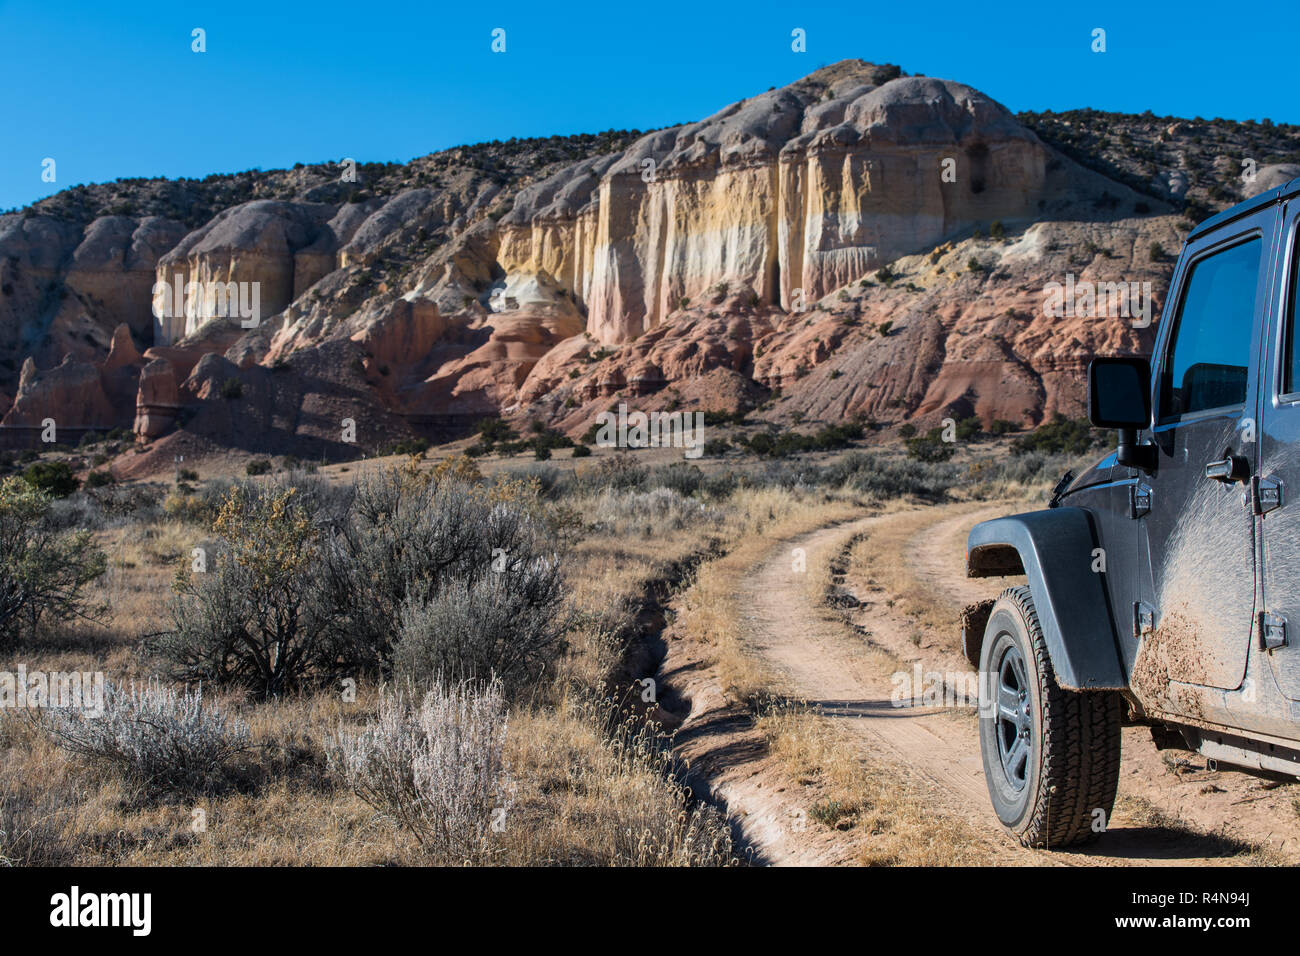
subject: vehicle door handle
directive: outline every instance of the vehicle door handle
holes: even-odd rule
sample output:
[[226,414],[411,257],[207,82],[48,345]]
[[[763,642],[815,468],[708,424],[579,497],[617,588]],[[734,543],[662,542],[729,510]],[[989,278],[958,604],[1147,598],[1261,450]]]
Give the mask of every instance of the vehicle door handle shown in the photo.
[[1242,456],[1231,455],[1221,460],[1210,462],[1205,465],[1205,477],[1225,483],[1242,482],[1248,480],[1250,473],[1250,465],[1248,459]]

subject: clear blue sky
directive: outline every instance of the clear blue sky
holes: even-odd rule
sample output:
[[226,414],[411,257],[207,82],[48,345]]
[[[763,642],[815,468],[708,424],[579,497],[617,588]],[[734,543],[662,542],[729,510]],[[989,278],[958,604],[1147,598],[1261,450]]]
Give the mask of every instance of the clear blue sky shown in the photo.
[[[0,209],[18,206],[72,185],[130,176],[193,176],[352,157],[362,161],[405,160],[445,147],[490,139],[662,126],[703,117],[727,103],[790,81],[834,60],[856,57],[971,84],[1015,110],[1091,107],[1118,111],[1300,122],[1293,57],[1299,32],[1284,7],[1197,3],[947,3],[927,1],[824,3],[609,0],[603,3],[412,3],[319,0],[299,7],[270,3],[56,3],[0,0],[0,79],[5,96],[0,143]],[[48,156],[57,161],[57,183],[41,182],[41,162]],[[1090,52],[1093,28],[1107,30],[1107,53]],[[191,53],[191,30],[206,29],[207,53]],[[491,53],[491,30],[506,29],[506,54]],[[791,52],[791,29],[806,30],[807,53]]]

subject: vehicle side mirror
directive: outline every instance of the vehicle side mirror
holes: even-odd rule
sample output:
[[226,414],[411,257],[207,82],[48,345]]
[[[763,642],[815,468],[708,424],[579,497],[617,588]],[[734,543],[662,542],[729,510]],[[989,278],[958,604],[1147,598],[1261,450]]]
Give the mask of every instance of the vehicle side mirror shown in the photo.
[[1150,469],[1154,467],[1154,447],[1137,445],[1137,431],[1151,424],[1151,372],[1149,362],[1141,357],[1100,357],[1093,359],[1089,367],[1089,419],[1094,426],[1119,429],[1117,461],[1120,465]]

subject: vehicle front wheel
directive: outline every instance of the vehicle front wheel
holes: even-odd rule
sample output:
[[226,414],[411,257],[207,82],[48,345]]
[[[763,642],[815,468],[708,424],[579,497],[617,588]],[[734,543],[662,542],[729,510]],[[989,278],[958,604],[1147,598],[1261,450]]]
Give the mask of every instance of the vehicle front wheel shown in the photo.
[[1121,742],[1121,700],[1116,692],[1072,692],[1058,686],[1028,586],[1004,590],[990,613],[981,652],[979,729],[985,777],[996,814],[1005,827],[1027,847],[1058,848],[1095,839],[1109,823],[1118,784]]

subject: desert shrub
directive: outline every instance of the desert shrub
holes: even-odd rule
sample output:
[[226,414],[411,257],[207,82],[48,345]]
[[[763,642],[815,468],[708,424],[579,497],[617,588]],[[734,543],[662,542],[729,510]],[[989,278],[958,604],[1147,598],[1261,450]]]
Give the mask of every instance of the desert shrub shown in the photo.
[[411,598],[402,605],[394,661],[395,675],[415,685],[426,685],[442,674],[480,681],[495,674],[508,695],[517,698],[536,686],[564,649],[563,635],[568,621],[560,611],[564,595],[558,560],[539,558],[513,566],[506,554],[499,559],[502,570],[473,581],[453,580],[428,599]]
[[684,496],[668,487],[659,487],[646,492],[619,492],[609,488],[598,498],[592,510],[592,520],[596,527],[611,533],[626,533],[634,530],[646,536],[693,527],[697,528],[715,525],[720,518],[720,513],[697,499]]
[[675,462],[668,465],[657,467],[650,472],[647,479],[647,487],[669,489],[684,497],[693,496],[700,488],[704,480],[704,472],[696,465],[683,462]]
[[168,518],[190,523],[210,523],[212,515],[198,495],[179,490],[167,495],[163,503],[163,513]]
[[268,474],[272,471],[272,463],[266,459],[255,459],[248,462],[245,469],[245,473],[249,476],[256,476]]
[[819,474],[820,483],[835,486],[846,486],[880,498],[913,497],[933,501],[942,500],[961,477],[958,467],[945,463],[932,463],[883,457],[858,452],[828,466]]
[[[447,652],[478,675],[507,663],[533,675],[563,650],[557,641],[538,641],[538,619],[562,615],[555,551],[549,542],[549,528],[539,515],[537,482],[506,478],[492,485],[467,483],[397,468],[364,477],[358,484],[348,521],[340,524],[324,568],[350,659],[361,667],[387,672],[392,668],[395,636],[414,641],[416,609],[435,609],[449,621],[457,618],[449,602],[471,594],[481,601],[497,587],[496,597],[517,610],[518,628],[505,620],[493,640],[503,643],[484,658],[468,659],[466,647],[491,648],[486,635],[458,651],[431,649],[438,635],[427,635],[416,658],[425,660]],[[444,590],[450,597],[437,602]]]
[[139,483],[120,485],[114,483],[98,488],[84,490],[62,499],[52,499],[46,520],[54,529],[67,530],[84,528],[93,530],[130,523],[150,522],[162,517],[162,504],[164,489],[158,485]]
[[732,470],[724,470],[705,474],[699,490],[700,497],[711,500],[723,500],[732,494],[741,484],[740,476]]
[[85,483],[86,489],[93,489],[105,487],[116,483],[116,480],[111,471],[90,471],[87,476]]
[[71,466],[65,462],[59,461],[42,462],[38,461],[29,466],[23,473],[23,479],[34,488],[53,497],[60,498],[68,496],[80,487],[80,482]]
[[129,784],[150,797],[165,793],[191,795],[219,790],[227,779],[229,759],[250,746],[249,728],[242,721],[227,716],[219,708],[203,703],[201,691],[176,691],[154,681],[127,691],[108,682],[105,686],[103,715],[96,715],[70,708],[46,710],[42,719],[56,745],[112,767]]
[[265,698],[298,688],[311,677],[328,677],[339,664],[336,641],[337,603],[330,599],[328,578],[318,572],[322,564],[322,533],[308,504],[296,489],[274,486],[262,490],[248,483],[232,487],[212,527],[217,546],[206,557],[205,570],[193,570],[188,555],[173,584],[172,629],[149,640],[149,649],[170,664],[175,678],[242,686]]
[[243,384],[237,379],[232,377],[224,380],[219,389],[220,397],[230,400],[239,399],[243,394]]
[[182,521],[209,526],[220,511],[228,495],[237,482],[226,478],[215,478],[204,482],[198,489],[180,488],[167,494],[162,503],[162,512],[165,517]]
[[430,447],[431,443],[429,439],[422,437],[416,437],[401,440],[380,451],[380,455],[412,455],[422,458]]
[[706,410],[702,413],[704,417],[703,422],[706,427],[717,427],[729,425],[735,425],[739,426],[745,424],[746,412],[743,408],[732,411],[726,410]]
[[493,683],[481,688],[468,683],[450,684],[439,680],[416,708],[406,694],[381,694],[377,717],[358,733],[341,727],[326,749],[330,768],[363,800],[407,829],[436,861],[452,863],[475,862],[490,857],[492,813],[508,810],[512,798],[504,752],[507,727],[506,702],[499,686]]
[[[985,483],[991,493],[996,494],[999,485],[1010,484],[1023,486],[1057,479],[1072,463],[1067,455],[1051,455],[1035,452],[1028,452],[1017,455],[976,461],[968,464],[968,477],[974,484]],[[984,489],[972,488],[979,495]]]
[[982,420],[976,416],[971,416],[955,421],[955,437],[960,441],[967,441],[980,438],[983,434]]
[[513,431],[507,423],[499,418],[487,418],[480,421],[477,426],[477,431],[482,442],[489,448],[494,444],[511,441],[515,437]]
[[96,607],[86,593],[87,586],[105,571],[106,558],[88,530],[68,532],[58,530],[49,519],[51,511],[51,498],[21,479],[9,478],[0,483],[0,637],[13,638],[24,630],[34,634],[43,617],[63,621],[79,619],[97,621],[102,615],[102,608]]
[[534,436],[528,444],[536,451],[546,450],[548,451],[559,448],[569,448],[575,446],[575,441],[563,433],[556,430],[543,426],[539,423],[534,423]]
[[950,459],[955,452],[955,444],[943,441],[940,437],[931,434],[907,439],[906,443],[909,457],[918,461],[930,463],[944,462]]
[[1054,414],[1051,421],[1040,426],[1032,432],[1014,439],[1011,446],[1015,455],[1029,452],[1079,454],[1085,454],[1098,442],[1099,434],[1087,420],[1070,420],[1059,412]]
[[204,521],[210,525],[220,511],[223,504],[232,490],[242,479],[214,478],[203,483],[194,494],[201,512],[205,515]]
[[594,472],[590,477],[589,482],[594,489],[604,489],[625,490],[640,489],[646,485],[649,471],[645,466],[637,462],[630,451],[622,451],[601,459]]
[[572,456],[574,458],[580,458],[589,457],[592,453],[590,447],[584,444],[577,444],[573,447]]
[[572,474],[553,465],[542,463],[531,463],[509,471],[497,472],[490,480],[493,487],[503,488],[512,482],[524,482],[535,487],[541,496],[548,499],[555,499],[568,495],[573,491]]
[[474,463],[452,458],[430,473],[406,466],[362,475],[354,489],[342,491],[309,476],[293,476],[294,487],[244,482],[231,487],[213,525],[215,540],[204,571],[191,571],[188,557],[177,577],[172,629],[148,640],[148,648],[169,664],[176,678],[242,686],[266,698],[345,673],[392,674],[397,644],[404,643],[403,672],[425,678],[443,666],[458,677],[501,674],[510,693],[537,679],[563,650],[564,596],[553,542],[569,536],[544,510],[535,481],[503,478],[492,484],[459,480]]
[[[432,480],[437,481],[450,480],[465,483],[479,482],[483,477],[476,462],[469,455],[454,455],[437,462],[432,471]],[[409,474],[413,476],[419,472],[418,459],[413,458],[407,470]]]
[[746,441],[743,437],[737,440],[754,453],[768,457],[784,457],[795,454],[841,449],[862,438],[864,433],[863,425],[856,422],[845,422],[825,426],[817,432],[809,434],[790,431],[780,432],[758,432]]

